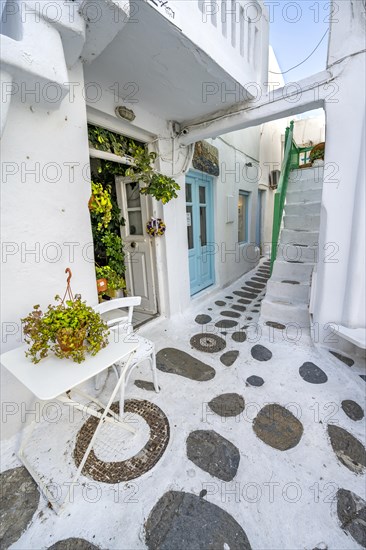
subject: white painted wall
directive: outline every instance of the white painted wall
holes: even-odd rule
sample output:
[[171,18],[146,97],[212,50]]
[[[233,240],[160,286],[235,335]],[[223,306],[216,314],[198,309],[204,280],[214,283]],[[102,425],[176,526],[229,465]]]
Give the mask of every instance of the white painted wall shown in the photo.
[[[366,176],[364,154],[366,145],[365,132],[365,67],[366,60],[364,51],[365,35],[365,2],[348,1],[337,3],[337,20],[331,24],[327,67],[336,66],[343,62],[342,70],[337,81],[332,100],[325,103],[326,120],[325,177],[323,191],[319,247],[319,262],[317,266],[316,285],[313,289],[314,321],[319,323],[321,343],[327,345],[326,337],[330,335],[327,323],[354,328],[366,328],[365,293],[366,282],[365,263],[365,186]],[[335,251],[331,256],[328,251]],[[341,338],[338,345],[343,345]]]
[[[2,160],[2,176],[1,195],[2,211],[1,222],[2,246],[2,297],[1,306],[2,328],[2,352],[19,345],[21,340],[20,319],[31,311],[35,303],[47,308],[55,295],[63,293],[66,285],[65,267],[70,267],[73,273],[72,288],[91,304],[97,303],[93,257],[93,250],[88,201],[91,193],[88,172],[88,146],[85,103],[79,86],[72,98],[64,100],[59,110],[47,112],[36,104],[11,101],[6,128],[1,142]],[[30,396],[24,387],[2,369],[1,376],[2,399],[7,402],[29,402]],[[9,418],[2,430],[2,437],[6,438],[16,431],[20,424],[20,415]],[[82,65],[78,64],[68,75],[71,81],[83,82]]]
[[294,125],[294,140],[298,146],[305,147],[318,144],[325,141],[325,114],[322,108],[318,114],[313,116],[296,118]]
[[[259,157],[260,163],[260,171],[259,188],[265,191],[263,209],[264,207],[264,217],[262,231],[262,253],[269,256],[271,248],[273,213],[274,195],[275,191],[270,189],[269,184],[269,175],[272,170],[281,170],[282,156],[283,152],[282,145],[284,138],[286,128],[291,120],[287,118],[282,119],[274,120],[261,125],[260,146],[260,153]],[[269,71],[268,75],[269,89],[274,90],[284,85],[284,80],[282,74],[274,74],[282,72],[272,47],[269,47]]]
[[[358,77],[365,69],[365,54],[350,58],[342,74],[337,95],[337,103],[326,105],[326,118],[327,122],[325,160],[325,177],[323,191],[319,247],[320,258],[317,268],[317,281],[314,298],[314,320],[319,323],[323,339],[328,332],[325,325],[329,322],[355,328],[366,326],[365,309],[365,209],[360,207],[364,196],[365,176],[365,166],[363,160],[366,145],[364,132],[365,116],[364,110],[365,80]],[[334,250],[335,254],[330,256],[329,250]]]
[[[216,284],[220,286],[225,286],[253,267],[259,259],[255,246],[255,231],[259,165],[258,160],[248,155],[247,150],[253,155],[259,151],[259,127],[249,132],[245,130],[234,134],[229,134],[209,141],[219,150],[220,168],[220,175],[214,179],[214,220],[216,249],[215,258]],[[249,233],[248,244],[238,244],[238,199],[240,190],[249,192]],[[228,223],[228,196],[233,202],[233,222]],[[252,163],[252,167],[245,166],[248,162]]]

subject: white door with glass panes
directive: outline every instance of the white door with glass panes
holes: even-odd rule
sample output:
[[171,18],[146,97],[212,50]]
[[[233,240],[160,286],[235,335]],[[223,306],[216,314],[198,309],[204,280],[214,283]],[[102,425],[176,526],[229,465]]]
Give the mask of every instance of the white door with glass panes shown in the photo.
[[126,280],[127,292],[129,296],[142,296],[141,307],[134,309],[153,314],[157,313],[157,305],[154,275],[153,248],[153,239],[146,233],[146,225],[149,219],[148,199],[145,195],[141,195],[139,191],[139,184],[130,182],[129,178],[121,177],[116,177],[116,187],[118,203],[125,221],[125,226],[121,228],[121,234],[124,245],[126,272],[125,276]]

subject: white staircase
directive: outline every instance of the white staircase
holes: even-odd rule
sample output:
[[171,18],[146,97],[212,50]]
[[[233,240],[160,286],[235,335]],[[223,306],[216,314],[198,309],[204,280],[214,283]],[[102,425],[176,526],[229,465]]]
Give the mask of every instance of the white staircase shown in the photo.
[[272,275],[268,281],[266,294],[261,306],[261,322],[269,321],[283,324],[294,323],[303,328],[308,328],[310,324],[309,305],[311,279],[314,266],[318,259],[318,242],[320,219],[321,198],[323,181],[323,167],[310,168],[294,170],[290,173],[287,192],[283,223],[280,235],[277,257],[274,263]]

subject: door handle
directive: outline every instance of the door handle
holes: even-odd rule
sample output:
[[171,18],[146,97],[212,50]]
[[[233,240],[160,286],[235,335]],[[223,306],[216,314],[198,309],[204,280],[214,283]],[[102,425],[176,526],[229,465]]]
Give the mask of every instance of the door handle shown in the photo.
[[133,249],[137,248],[137,243],[135,242],[131,242],[130,245],[131,248]]

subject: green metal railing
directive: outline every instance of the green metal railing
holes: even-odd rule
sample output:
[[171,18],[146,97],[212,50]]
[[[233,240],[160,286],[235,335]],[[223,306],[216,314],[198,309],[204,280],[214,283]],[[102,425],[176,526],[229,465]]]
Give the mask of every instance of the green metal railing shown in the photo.
[[302,149],[297,146],[293,139],[294,121],[291,121],[290,126],[286,128],[285,139],[285,148],[284,157],[281,169],[281,173],[279,183],[274,198],[274,207],[273,222],[272,237],[271,260],[271,273],[277,254],[278,242],[286,196],[290,171],[299,167],[299,156]]

